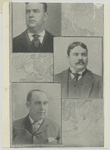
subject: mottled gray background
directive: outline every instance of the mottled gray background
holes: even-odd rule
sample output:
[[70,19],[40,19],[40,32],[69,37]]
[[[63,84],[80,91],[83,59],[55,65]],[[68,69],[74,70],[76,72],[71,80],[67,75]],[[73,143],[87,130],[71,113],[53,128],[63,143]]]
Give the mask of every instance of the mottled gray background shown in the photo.
[[[47,30],[48,31],[55,36],[60,36],[61,34],[61,4],[59,3],[47,3],[48,5],[48,17],[46,21],[45,27]],[[13,24],[12,22],[13,26],[13,37],[14,37],[18,35],[23,32],[26,28],[25,19],[25,3],[13,3],[13,19],[12,17],[13,21],[12,19]]]
[[56,74],[62,72],[62,71],[67,69],[69,66],[69,64],[67,56],[67,49],[70,43],[77,41],[79,41],[85,43],[88,49],[88,63],[87,68],[93,72],[94,73],[102,76],[102,38],[98,37],[100,38],[93,37],[95,38],[85,37],[57,37],[55,38],[54,39],[54,74]]
[[25,103],[26,105],[26,100],[27,94],[30,90],[34,89],[38,89],[42,90],[46,92],[49,98],[48,115],[49,118],[55,121],[60,124],[61,124],[61,89],[60,91],[61,87],[60,84],[44,83],[13,83],[12,86],[12,102],[10,103],[12,108],[12,114],[13,120],[15,120],[25,117],[28,113],[28,108],[27,110]]
[[104,5],[101,3],[63,3],[62,6],[62,36],[103,36],[104,34]]

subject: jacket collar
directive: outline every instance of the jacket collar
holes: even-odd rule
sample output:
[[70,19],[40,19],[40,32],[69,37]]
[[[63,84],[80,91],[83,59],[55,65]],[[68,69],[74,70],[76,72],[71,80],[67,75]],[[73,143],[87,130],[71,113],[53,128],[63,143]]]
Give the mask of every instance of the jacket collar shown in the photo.
[[[27,29],[21,34],[20,38],[21,44],[24,49],[26,49],[27,52],[32,52],[30,51],[34,48],[32,46],[29,38]],[[49,44],[46,42],[45,42],[48,38],[48,33],[45,29],[45,33],[42,43],[41,48],[41,50],[43,46],[44,47]]]
[[[87,69],[86,68],[86,72],[84,76],[84,80],[81,90],[81,97],[86,98],[88,98],[91,90],[94,79],[93,73]],[[62,74],[62,91],[64,96],[63,97],[63,98],[67,98],[68,94],[68,81],[70,73],[69,75],[69,69],[65,70]]]
[[[45,131],[46,129],[47,131],[47,127],[49,124],[48,118],[46,118],[42,121],[41,125],[37,131],[36,134],[38,134]],[[24,125],[25,129],[26,129],[32,134],[33,134],[32,131],[32,125],[29,118],[29,115],[27,115],[24,120]]]

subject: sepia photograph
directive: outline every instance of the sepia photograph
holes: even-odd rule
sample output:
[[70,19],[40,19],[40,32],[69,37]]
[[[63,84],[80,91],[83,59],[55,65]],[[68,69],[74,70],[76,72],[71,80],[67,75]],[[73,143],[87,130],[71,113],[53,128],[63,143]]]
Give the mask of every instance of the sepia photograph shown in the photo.
[[3,57],[2,62],[3,69],[2,78],[3,76],[2,94],[2,147],[10,148],[88,148],[108,148],[108,101],[109,87],[108,83],[109,61],[109,40],[108,31],[109,27],[108,18],[108,13],[109,9],[107,3],[90,3],[58,2],[47,2],[49,1],[41,2],[30,2],[32,1],[24,2],[22,0],[19,2],[10,2],[4,3],[3,10]]
[[61,99],[60,88],[60,84],[44,83],[13,83],[12,86],[12,100],[13,98],[12,105],[12,119],[11,117],[12,123],[12,147],[20,147],[27,146],[25,147],[32,146],[53,145],[57,146],[61,144]]
[[94,98],[98,99],[103,98],[103,84],[102,69],[103,55],[102,57],[103,42],[101,37],[94,37],[90,38],[84,37],[59,37],[54,39],[54,82],[56,82],[61,83],[62,93],[62,98]]
[[53,51],[53,37],[56,36],[60,36],[61,34],[61,4],[59,3],[42,3],[29,2],[25,3],[12,3],[11,8],[12,6],[12,22],[13,30],[12,28],[13,33],[12,52],[15,53],[30,53],[34,52],[45,53],[52,53]]

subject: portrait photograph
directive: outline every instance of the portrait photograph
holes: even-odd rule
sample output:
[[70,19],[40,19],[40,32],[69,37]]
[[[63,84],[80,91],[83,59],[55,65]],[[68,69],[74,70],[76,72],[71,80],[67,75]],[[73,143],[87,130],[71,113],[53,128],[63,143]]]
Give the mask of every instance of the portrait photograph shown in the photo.
[[89,98],[102,99],[103,97],[103,39],[100,37],[56,37],[54,40],[54,82],[61,83],[62,93],[62,98]]
[[36,52],[47,53],[53,53],[53,37],[57,36],[61,36],[61,3],[40,3],[32,2],[29,2],[25,3],[12,3],[11,6],[11,21],[12,39],[12,52],[17,53],[15,52],[22,53]]
[[62,142],[61,137],[61,86],[60,84],[44,83],[13,83],[12,86],[12,101],[11,106],[12,110],[11,113],[11,132],[12,130],[11,139],[11,143],[12,147],[19,147],[40,146],[56,146],[61,145]]

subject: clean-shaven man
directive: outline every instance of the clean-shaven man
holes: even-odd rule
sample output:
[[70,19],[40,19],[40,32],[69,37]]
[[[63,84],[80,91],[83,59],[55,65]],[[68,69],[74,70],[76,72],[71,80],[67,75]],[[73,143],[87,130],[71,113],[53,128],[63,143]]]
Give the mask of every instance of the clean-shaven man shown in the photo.
[[53,52],[53,37],[49,32],[45,30],[45,23],[48,15],[47,10],[47,4],[45,3],[26,3],[25,14],[25,16],[27,28],[24,32],[13,39],[13,52],[27,53],[31,52],[46,53],[46,52],[51,53]]
[[87,47],[84,43],[80,42],[73,42],[68,46],[67,55],[69,61],[70,67],[66,70],[60,73],[55,75],[54,81],[56,82],[60,82],[61,83],[62,91],[62,98],[96,98],[98,99],[103,98],[103,90],[102,77],[93,73],[89,70],[87,69],[88,59],[88,51]]
[[29,114],[24,118],[14,121],[13,126],[13,145],[32,145],[30,144],[39,145],[45,144],[54,145],[59,144],[61,143],[61,139],[60,126],[55,122],[47,118],[48,106],[48,99],[47,94],[43,91],[35,89],[30,91],[27,96],[27,100],[26,104],[28,111],[29,109]]

